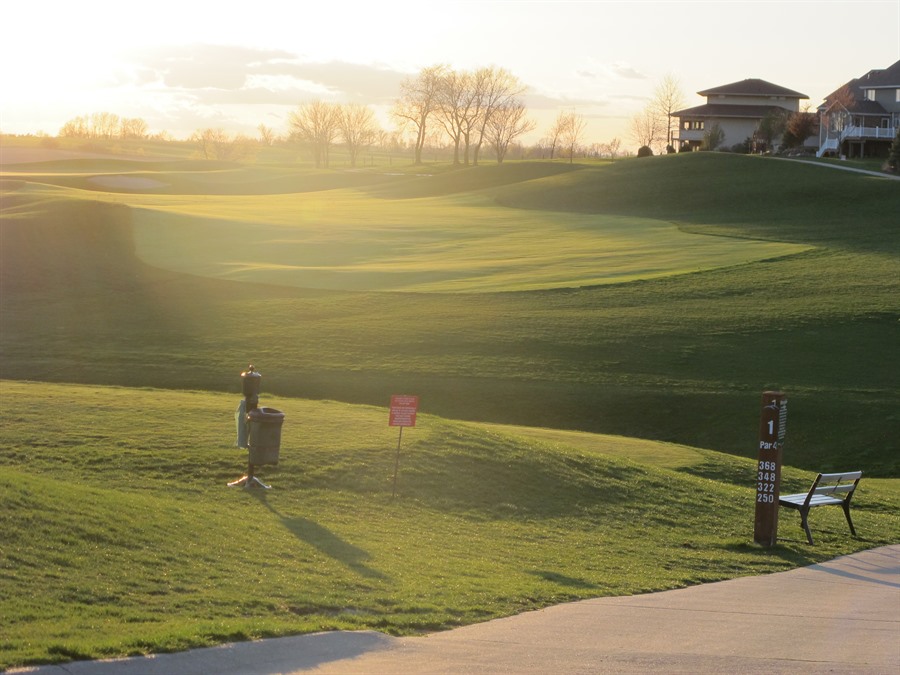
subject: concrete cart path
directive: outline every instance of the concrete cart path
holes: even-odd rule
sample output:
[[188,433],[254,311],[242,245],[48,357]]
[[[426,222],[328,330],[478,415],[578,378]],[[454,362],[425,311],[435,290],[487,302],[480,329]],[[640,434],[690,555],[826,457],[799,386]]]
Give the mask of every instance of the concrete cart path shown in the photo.
[[825,672],[900,673],[900,545],[892,545],[781,573],[738,579],[646,595],[594,599],[562,605],[422,637],[394,638],[375,632],[335,632],[235,644],[168,655],[40,667],[27,672],[42,675],[274,675],[278,673],[376,674],[623,673],[820,673]]

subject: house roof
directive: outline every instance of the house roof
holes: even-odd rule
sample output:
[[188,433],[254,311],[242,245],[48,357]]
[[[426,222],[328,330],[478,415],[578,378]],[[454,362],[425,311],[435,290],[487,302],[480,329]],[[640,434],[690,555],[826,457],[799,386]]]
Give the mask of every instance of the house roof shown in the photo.
[[808,95],[759,79],[746,79],[741,81],[716,87],[698,92],[701,96],[723,95],[740,96],[779,96],[802,99],[808,99]]
[[865,76],[859,80],[859,86],[863,88],[900,88],[900,60],[883,70],[875,70],[871,71]]
[[885,69],[873,69],[861,77],[851,80],[826,96],[823,105],[819,106],[819,110],[828,109],[836,103],[840,103],[849,111],[864,114],[885,114],[886,110],[877,102],[866,100],[862,90],[880,88],[900,88],[900,60]]
[[779,111],[785,113],[792,112],[780,106],[758,105],[751,105],[714,103],[701,105],[671,113],[673,117],[724,118],[741,118],[762,119],[772,111]]

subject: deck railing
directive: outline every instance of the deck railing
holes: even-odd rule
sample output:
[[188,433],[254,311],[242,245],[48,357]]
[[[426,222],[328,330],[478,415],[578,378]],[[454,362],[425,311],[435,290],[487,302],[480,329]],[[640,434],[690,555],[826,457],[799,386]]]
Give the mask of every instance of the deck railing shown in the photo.
[[871,127],[847,125],[839,133],[829,132],[821,144],[816,156],[820,157],[826,152],[838,150],[841,143],[845,140],[850,139],[863,140],[876,139],[891,140],[897,135],[897,127],[893,126],[887,127]]

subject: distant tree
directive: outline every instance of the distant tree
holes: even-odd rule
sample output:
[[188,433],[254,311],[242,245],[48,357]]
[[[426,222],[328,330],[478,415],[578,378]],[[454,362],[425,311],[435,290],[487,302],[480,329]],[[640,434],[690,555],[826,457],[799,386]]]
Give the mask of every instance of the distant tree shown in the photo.
[[469,165],[473,136],[476,131],[479,111],[478,93],[474,73],[447,70],[441,78],[437,96],[436,117],[453,144],[453,163]]
[[568,152],[570,163],[573,162],[576,149],[582,142],[586,126],[586,122],[583,116],[572,111],[566,116],[566,120],[561,138],[561,141],[566,148]]
[[408,126],[412,128],[415,134],[414,149],[414,161],[416,165],[422,164],[422,155],[429,133],[429,124],[438,106],[438,94],[444,74],[449,68],[444,65],[434,65],[422,69],[416,77],[404,79],[400,86],[401,93],[391,110],[391,115],[398,123],[401,128]]
[[815,132],[817,123],[817,118],[815,114],[807,112],[796,112],[790,114],[787,118],[785,124],[785,128],[782,139],[783,146],[787,148],[799,147]]
[[196,143],[205,159],[227,161],[241,161],[251,156],[252,152],[253,141],[241,135],[231,137],[222,128],[207,128],[194,132],[190,140]]
[[230,140],[224,130],[220,128],[207,128],[201,130],[195,131],[191,138],[199,147],[202,154],[205,159],[219,159],[220,152],[219,148],[225,145]]
[[550,129],[547,137],[545,143],[549,150],[549,159],[554,159],[556,149],[560,143],[560,139],[565,135],[566,128],[569,123],[569,113],[565,111],[560,111]]
[[340,107],[339,124],[341,135],[350,156],[351,166],[355,167],[360,152],[375,142],[378,134],[378,128],[372,110],[366,106],[359,104],[347,104]]
[[524,103],[513,100],[495,110],[487,124],[485,131],[485,137],[494,151],[498,164],[503,162],[505,158],[510,145],[515,139],[533,130],[536,126],[534,122],[526,117],[527,112]]
[[109,112],[98,112],[92,114],[90,120],[90,134],[92,138],[111,139],[117,137],[121,126],[119,116]]
[[336,105],[318,100],[302,105],[289,115],[289,126],[291,130],[291,138],[307,144],[311,150],[317,168],[328,168],[330,148],[338,136],[340,129],[340,108]]
[[621,141],[617,138],[613,138],[610,142],[606,144],[606,149],[608,156],[612,159],[616,159],[620,150],[621,145]]
[[643,145],[638,149],[637,153],[637,157],[646,157],[653,156],[653,151],[651,147],[647,145]]
[[632,117],[630,129],[631,138],[640,146],[653,147],[657,145],[665,139],[666,125],[662,123],[662,118],[649,106]]
[[58,137],[79,138],[87,138],[89,135],[89,123],[88,118],[82,116],[78,116],[66,122],[58,133]]
[[275,132],[269,127],[265,126],[264,124],[260,124],[257,129],[259,135],[260,143],[265,146],[271,146],[274,144],[276,136]]
[[128,138],[137,139],[146,138],[148,134],[148,125],[142,118],[122,118],[120,125],[120,134],[122,138]]
[[488,139],[488,128],[494,117],[502,110],[507,112],[514,108],[522,108],[521,118],[524,118],[524,104],[518,100],[519,96],[524,93],[526,88],[513,74],[506,70],[492,66],[487,68],[479,68],[473,75],[473,84],[476,96],[475,129],[475,137],[473,141],[473,164],[477,165],[481,147],[484,141]]
[[701,150],[714,151],[720,146],[724,139],[725,135],[720,125],[716,122],[711,125],[705,130],[701,144]]
[[757,152],[766,152],[772,150],[775,139],[783,137],[785,131],[787,118],[790,113],[787,109],[773,108],[766,114],[760,122],[754,134],[754,144]]
[[674,153],[673,140],[673,113],[684,107],[685,99],[679,80],[675,75],[670,73],[665,76],[658,84],[649,108],[659,117],[660,124],[665,128],[665,141],[667,147],[671,147]]

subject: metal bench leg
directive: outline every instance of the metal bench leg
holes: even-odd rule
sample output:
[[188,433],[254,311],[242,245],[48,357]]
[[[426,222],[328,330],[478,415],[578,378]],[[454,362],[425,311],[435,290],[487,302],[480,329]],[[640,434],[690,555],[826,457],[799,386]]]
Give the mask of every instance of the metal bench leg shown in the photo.
[[809,543],[811,546],[814,542],[808,525],[808,515],[809,511],[801,509],[800,511],[801,517],[801,526],[805,531]]
[[845,515],[852,534],[857,537],[854,526],[852,522],[850,514],[849,503],[845,501],[841,504]]

